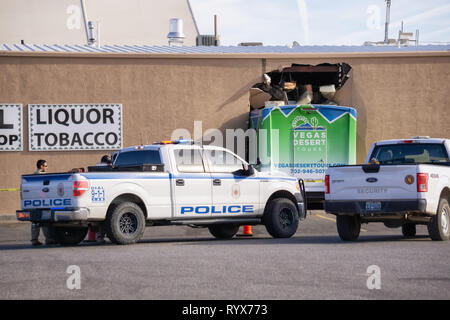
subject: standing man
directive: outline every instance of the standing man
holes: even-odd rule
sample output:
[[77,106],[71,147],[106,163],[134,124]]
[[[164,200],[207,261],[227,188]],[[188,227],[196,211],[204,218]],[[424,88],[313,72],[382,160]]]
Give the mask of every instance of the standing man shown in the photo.
[[[39,223],[32,222],[31,227],[31,242],[33,246],[38,246],[43,244],[38,240],[40,232],[40,227],[41,227]],[[36,165],[38,169],[33,173],[36,174],[45,174],[47,170],[48,166],[47,161],[42,159],[37,161]],[[45,226],[42,227],[45,236],[46,238],[45,243],[48,245],[57,243],[54,240],[49,237],[48,233],[48,228]]]
[[46,160],[41,160],[43,159],[39,160],[38,160],[36,164],[37,168],[37,170],[33,173],[36,174],[45,174],[47,170],[48,165]]
[[[104,238],[105,238],[105,233],[106,233],[104,225],[102,225],[104,224],[100,225],[97,232],[96,233],[96,242],[100,244],[104,244],[106,242]],[[111,156],[109,155],[104,155],[101,159],[101,160],[100,164],[96,164],[99,165],[104,166],[108,166],[112,167],[113,162]]]

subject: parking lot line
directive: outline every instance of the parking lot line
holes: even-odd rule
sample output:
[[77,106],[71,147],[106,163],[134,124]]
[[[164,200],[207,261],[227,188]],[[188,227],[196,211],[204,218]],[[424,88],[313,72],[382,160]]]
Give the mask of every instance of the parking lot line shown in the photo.
[[336,220],[332,218],[326,217],[319,214],[315,214],[315,216],[320,217],[320,218],[334,222],[336,222]]
[[[319,214],[312,214],[320,218],[331,221],[336,222],[336,220],[332,218],[326,217]],[[362,228],[361,229],[362,232],[367,232],[367,230]]]

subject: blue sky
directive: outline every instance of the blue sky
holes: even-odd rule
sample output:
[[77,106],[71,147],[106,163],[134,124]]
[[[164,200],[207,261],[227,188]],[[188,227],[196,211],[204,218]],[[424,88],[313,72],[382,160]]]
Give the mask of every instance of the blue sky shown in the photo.
[[[191,5],[201,34],[213,34],[214,30],[213,19],[214,14],[218,14],[218,27],[222,45],[236,45],[241,42],[257,41],[262,42],[266,45],[286,45],[296,41],[302,45],[361,45],[366,41],[382,41],[384,37],[385,9],[385,0],[244,0],[190,0]],[[404,23],[404,31],[415,33],[416,28],[420,30],[419,39],[421,43],[441,42],[450,43],[450,0],[392,0],[389,38],[397,38],[402,19]]]

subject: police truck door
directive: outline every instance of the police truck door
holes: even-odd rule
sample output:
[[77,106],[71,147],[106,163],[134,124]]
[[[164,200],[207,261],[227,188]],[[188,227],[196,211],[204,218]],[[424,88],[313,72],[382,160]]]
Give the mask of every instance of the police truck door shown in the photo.
[[219,150],[211,150],[205,149],[205,155],[208,160],[211,173],[212,184],[212,208],[211,212],[212,216],[217,216],[256,215],[259,208],[260,180],[255,177],[242,176],[242,170],[240,176],[238,172],[243,169],[244,162],[230,152]]
[[174,198],[175,217],[180,218],[202,218],[210,216],[212,200],[211,189],[212,184],[210,174],[206,172],[201,153],[201,149],[183,148],[174,148],[172,152],[175,160],[176,166],[172,179],[172,187]]

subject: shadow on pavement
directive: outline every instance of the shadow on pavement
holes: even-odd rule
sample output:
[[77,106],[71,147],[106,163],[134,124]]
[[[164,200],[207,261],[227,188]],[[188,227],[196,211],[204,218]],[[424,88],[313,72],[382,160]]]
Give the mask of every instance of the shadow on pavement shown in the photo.
[[[216,239],[212,237],[194,238],[173,237],[169,238],[148,238],[142,239],[134,245],[170,243],[177,243],[180,245],[223,245],[229,246],[232,245],[268,245],[311,244],[328,244],[357,245],[362,243],[403,242],[432,241],[429,237],[425,235],[418,236],[411,238],[406,238],[400,235],[393,235],[361,236],[358,240],[353,242],[347,241],[343,241],[336,235],[312,235],[310,236],[295,236],[291,238],[271,238],[266,236],[236,237],[230,240],[224,240]],[[107,243],[102,244],[83,242],[78,245],[72,246],[67,246],[53,245],[49,246],[45,245],[35,247],[30,244],[19,243],[9,244],[0,244],[0,251],[9,250],[36,250],[81,247],[95,247],[99,248],[109,246],[117,246],[109,241],[105,242]]]
[[351,242],[341,240],[338,235],[313,235],[307,236],[299,235],[289,238],[272,238],[267,235],[255,235],[251,237],[235,237],[229,240],[222,240],[211,237],[193,238],[176,237],[164,238],[148,238],[142,239],[136,244],[167,243],[177,243],[181,245],[240,245],[244,244],[249,245],[257,245],[266,244],[272,245],[305,244],[335,244],[356,245],[359,243],[384,242],[398,242],[425,241],[430,241],[429,237],[425,235],[411,238],[406,238],[400,235],[379,235],[361,236],[357,241]]
[[83,242],[79,244],[72,246],[50,245],[45,245],[45,244],[38,246],[33,246],[29,243],[18,243],[0,244],[0,251],[17,250],[36,250],[51,249],[64,248],[85,247],[98,246],[107,245],[111,245],[111,243],[101,244]]
[[[251,245],[270,244],[275,245],[284,244],[282,245],[297,244],[326,244],[357,245],[362,243],[389,242],[402,242],[427,241],[431,241],[428,236],[417,236],[413,238],[406,238],[400,235],[372,236],[362,236],[356,241],[342,241],[338,235],[313,235],[309,236],[295,236],[291,238],[278,239],[274,238],[260,237],[238,238],[234,238],[230,240],[222,240],[212,239],[207,245],[238,245],[242,244]],[[198,243],[199,245],[203,245],[203,243]]]

